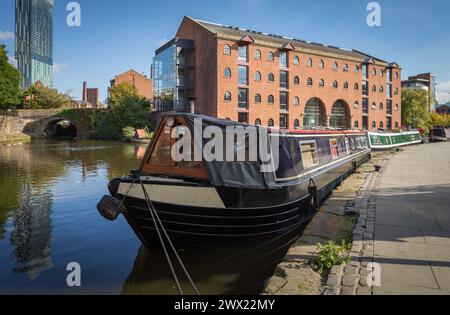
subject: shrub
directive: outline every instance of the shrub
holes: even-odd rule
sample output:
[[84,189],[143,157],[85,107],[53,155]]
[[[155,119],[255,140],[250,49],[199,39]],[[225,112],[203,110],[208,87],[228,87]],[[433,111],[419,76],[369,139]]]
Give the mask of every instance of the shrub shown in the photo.
[[338,244],[334,241],[329,241],[324,244],[317,244],[317,256],[312,263],[315,269],[320,273],[330,270],[333,266],[342,264],[350,262],[350,257],[348,252],[351,248],[351,244],[342,239],[341,244]]
[[122,129],[122,137],[125,141],[129,141],[133,139],[135,135],[135,130],[137,130],[133,127],[129,126]]

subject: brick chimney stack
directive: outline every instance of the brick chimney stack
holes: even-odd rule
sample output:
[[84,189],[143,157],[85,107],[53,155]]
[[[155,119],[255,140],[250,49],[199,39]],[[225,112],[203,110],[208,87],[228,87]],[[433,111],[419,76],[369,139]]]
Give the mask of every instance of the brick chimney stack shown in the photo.
[[87,102],[87,83],[85,80],[83,83],[83,95],[82,100],[85,102]]

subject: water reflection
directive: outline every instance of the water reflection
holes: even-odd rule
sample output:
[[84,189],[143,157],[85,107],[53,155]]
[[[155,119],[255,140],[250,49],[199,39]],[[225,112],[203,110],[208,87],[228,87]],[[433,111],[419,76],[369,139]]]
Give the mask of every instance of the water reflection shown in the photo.
[[50,244],[52,229],[51,215],[52,207],[52,196],[49,191],[41,192],[33,192],[33,188],[29,182],[23,183],[20,195],[20,207],[14,212],[13,219],[14,229],[11,234],[11,244],[15,246],[12,255],[18,265],[13,270],[18,273],[26,273],[31,281],[36,279],[40,273],[53,267]]
[[[283,258],[292,244],[297,240],[300,234],[300,229],[295,229],[275,238],[255,241],[237,246],[224,248],[198,250],[181,253],[181,257],[200,293],[211,295],[257,294],[263,290],[265,280],[272,276],[277,265]],[[165,256],[161,251],[151,251],[142,246],[137,255],[132,272],[127,279],[121,293],[127,295],[134,294],[148,295],[179,294],[169,270]],[[185,281],[180,281],[185,294],[195,294],[179,267],[176,273]]]

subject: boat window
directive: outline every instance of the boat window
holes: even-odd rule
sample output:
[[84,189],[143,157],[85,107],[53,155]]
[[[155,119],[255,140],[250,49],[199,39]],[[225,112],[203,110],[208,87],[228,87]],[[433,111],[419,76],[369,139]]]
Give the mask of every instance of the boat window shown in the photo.
[[285,180],[296,179],[300,174],[302,170],[301,157],[299,146],[294,137],[280,137],[280,141],[279,160],[279,164],[278,169],[276,173],[276,178],[279,180]]
[[331,156],[333,159],[337,159],[339,157],[339,153],[338,142],[336,139],[331,139],[330,142],[330,146]]
[[302,158],[303,165],[304,169],[308,169],[313,167],[319,164],[319,160],[318,156],[317,145],[315,141],[310,141],[306,142],[300,142]]
[[170,166],[171,156],[171,128],[166,125],[163,129],[148,162],[150,164],[165,166]]
[[345,146],[347,154],[351,154],[351,151],[350,142],[349,138],[346,138],[345,141]]

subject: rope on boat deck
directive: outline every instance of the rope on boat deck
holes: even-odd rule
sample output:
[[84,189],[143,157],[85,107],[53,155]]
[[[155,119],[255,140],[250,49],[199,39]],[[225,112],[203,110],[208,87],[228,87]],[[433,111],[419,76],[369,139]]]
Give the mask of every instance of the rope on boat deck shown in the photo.
[[175,281],[180,295],[184,295],[183,291],[177,276],[168,252],[160,231],[158,225],[159,224],[163,233],[167,240],[170,246],[172,251],[191,285],[197,295],[200,294],[192,279],[190,275],[177,252],[171,240],[160,219],[158,214],[151,201],[147,191],[140,176],[139,178],[140,184],[143,190],[147,205],[150,212],[160,241],[165,255],[171,271],[173,277]]

